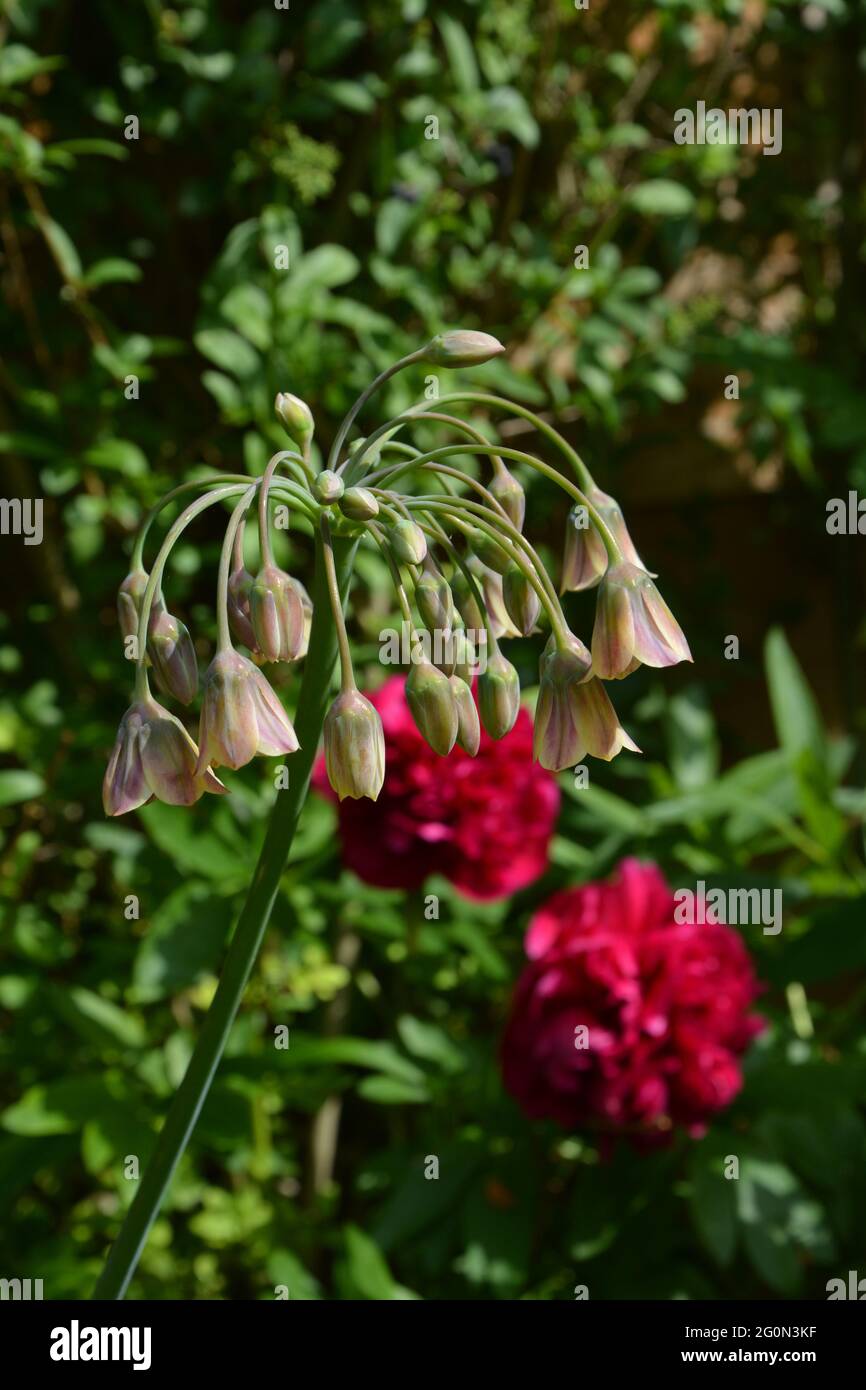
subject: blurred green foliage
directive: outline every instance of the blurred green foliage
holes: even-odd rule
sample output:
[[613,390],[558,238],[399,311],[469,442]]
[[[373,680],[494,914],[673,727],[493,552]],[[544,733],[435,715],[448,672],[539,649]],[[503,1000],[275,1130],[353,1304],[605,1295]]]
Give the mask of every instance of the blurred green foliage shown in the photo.
[[[0,241],[5,308],[0,403],[5,495],[45,497],[45,541],[33,549],[3,536],[5,608],[0,635],[0,908],[2,915],[1,1274],[44,1278],[47,1297],[87,1295],[135,1183],[123,1175],[129,1154],[145,1164],[157,1123],[184,1071],[274,792],[265,766],[234,776],[232,797],[189,813],[154,805],[124,823],[106,823],[98,801],[103,761],[129,692],[112,608],[139,517],[160,492],[201,468],[261,467],[282,436],[271,415],[274,392],[287,388],[314,404],[321,447],[369,376],[443,326],[484,327],[513,350],[471,377],[552,412],[567,425],[604,485],[647,443],[688,456],[692,383],[742,373],[737,436],[756,463],[779,457],[804,499],[866,479],[866,409],[855,366],[863,351],[863,4],[684,0],[572,3],[317,0],[283,9],[210,0],[76,7],[67,0],[8,0],[0,50]],[[618,764],[566,799],[549,876],[515,901],[477,907],[439,883],[441,920],[425,922],[419,902],[366,888],[338,867],[331,807],[311,801],[261,961],[201,1122],[132,1286],[137,1297],[291,1298],[568,1297],[583,1283],[594,1297],[815,1296],[866,1252],[863,798],[849,741],[831,737],[783,635],[767,639],[766,675],[778,746],[725,748],[712,709],[725,694],[692,678],[636,677],[628,718],[648,756]],[[566,1136],[524,1120],[501,1091],[496,1048],[529,910],[557,886],[606,873],[624,852],[651,854],[676,880],[784,888],[787,924],[779,939],[750,935],[773,1026],[749,1056],[745,1093],[704,1142],[601,1162],[592,1135]],[[784,107],[784,154],[671,142],[673,110],[699,101]],[[219,535],[215,518],[177,551],[170,600],[208,650]],[[357,600],[359,653],[371,663],[386,610],[378,562],[365,558]],[[392,412],[418,397],[420,377],[392,383],[380,408]],[[321,1112],[342,1105],[339,1147],[330,1163]],[[528,529],[548,535],[551,503],[535,488]],[[690,637],[704,616],[698,598],[674,601]],[[740,1155],[740,1182],[719,1180],[719,1156]],[[424,1178],[427,1155],[439,1157],[439,1181]],[[283,558],[304,569],[304,541]]]

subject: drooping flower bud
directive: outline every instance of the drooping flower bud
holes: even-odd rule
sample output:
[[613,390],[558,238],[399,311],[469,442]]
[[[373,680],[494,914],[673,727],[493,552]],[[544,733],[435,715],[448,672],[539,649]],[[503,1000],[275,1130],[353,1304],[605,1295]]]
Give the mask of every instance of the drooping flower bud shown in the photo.
[[307,655],[313,612],[313,606],[312,601],[304,585],[297,579],[290,577],[290,581],[298,595],[300,599],[304,616],[303,637],[301,646],[296,659],[300,660]]
[[415,599],[421,619],[430,633],[449,631],[453,622],[454,608],[452,590],[443,575],[429,570],[422,575],[415,587]]
[[267,660],[286,662],[297,660],[302,648],[304,633],[304,611],[297,584],[283,571],[274,565],[264,565],[254,580],[250,593],[251,620],[257,646]]
[[587,679],[591,666],[590,653],[580,639],[570,633],[567,645],[559,645],[553,635],[546,645],[540,661],[540,684],[536,706],[534,730],[534,758],[549,770],[558,771],[577,763],[585,750],[585,743],[577,722],[578,691]]
[[625,676],[635,661],[657,668],[692,660],[689,646],[679,625],[649,575],[634,564],[624,563],[608,569],[599,589],[592,641],[593,673],[605,679]]
[[388,535],[392,551],[398,563],[411,564],[421,564],[427,553],[427,543],[423,531],[415,522],[407,518],[402,518],[389,530]]
[[478,711],[470,685],[464,680],[455,674],[449,678],[451,690],[458,716],[457,744],[473,758],[477,755],[480,745],[481,728]]
[[481,590],[486,613],[495,638],[516,637],[521,634],[511,619],[504,604],[502,577],[482,563],[477,556],[470,555],[466,565],[477,581]]
[[357,522],[364,522],[374,519],[379,513],[379,505],[377,499],[369,489],[357,485],[346,489],[338,504],[340,510],[347,519]]
[[483,564],[498,574],[503,575],[512,562],[509,555],[488,533],[477,528],[467,540],[473,551]]
[[488,490],[500,504],[515,527],[522,532],[525,514],[525,493],[520,481],[500,462],[489,485]]
[[137,635],[142,603],[149,577],[147,573],[139,566],[128,574],[119,588],[117,596],[117,613],[119,625],[124,638]]
[[317,475],[314,485],[315,494],[320,502],[327,505],[339,500],[344,494],[345,486],[342,478],[332,470],[324,470]]
[[312,438],[315,426],[312,413],[306,402],[291,393],[281,392],[275,398],[275,409],[277,416],[291,438],[302,445]]
[[187,706],[194,698],[198,689],[198,669],[195,649],[189,631],[182,622],[170,614],[160,603],[151,610],[147,643],[147,653],[152,664],[157,682],[161,689]]
[[293,727],[280,701],[265,677],[251,661],[236,651],[230,649],[217,652],[205,674],[200,729],[199,768],[210,764],[238,769],[248,763],[258,753],[268,756],[295,752],[299,745]]
[[424,350],[424,360],[434,365],[449,367],[461,367],[479,365],[505,352],[505,348],[495,337],[482,332],[466,330],[458,330],[441,334],[433,338]]
[[505,736],[513,727],[520,709],[520,687],[518,673],[510,661],[497,651],[490,656],[485,669],[478,677],[478,695],[481,720],[486,731],[495,740]]
[[455,604],[467,628],[478,631],[485,627],[484,617],[473,587],[469,582],[461,569],[456,569],[451,580],[451,588]]
[[528,636],[533,630],[540,614],[541,604],[535,589],[521,568],[514,563],[508,569],[503,577],[503,601],[509,616],[523,636]]
[[433,750],[442,756],[446,756],[454,746],[458,731],[458,713],[447,676],[428,661],[423,660],[412,665],[406,680],[405,691],[408,704],[419,731]]
[[227,590],[227,610],[231,632],[237,640],[254,652],[258,650],[256,640],[251,621],[250,598],[251,589],[254,581],[252,575],[242,562],[229,575]]
[[207,766],[198,767],[199,754],[195,744],[179,720],[153,698],[148,696],[130,706],[121,721],[103,781],[103,804],[106,815],[117,816],[136,809],[156,797],[163,802],[176,805],[192,805],[204,792],[225,793],[227,789]]
[[381,717],[370,701],[355,689],[340,694],[328,710],[324,723],[324,746],[327,774],[331,785],[341,800],[367,798],[376,800],[382,787],[385,773],[385,741]]
[[[454,675],[471,687],[472,681],[477,660],[477,655],[474,645],[463,628],[458,626],[452,630],[452,647],[454,659]],[[486,629],[475,630],[483,633],[486,640]]]
[[[593,587],[599,583],[608,566],[607,552],[601,537],[591,520],[586,507],[578,503],[571,508],[567,521],[560,592],[573,592]],[[621,509],[616,500],[594,485],[586,494],[587,499],[598,512],[617,542],[624,560],[645,570],[628,532]]]

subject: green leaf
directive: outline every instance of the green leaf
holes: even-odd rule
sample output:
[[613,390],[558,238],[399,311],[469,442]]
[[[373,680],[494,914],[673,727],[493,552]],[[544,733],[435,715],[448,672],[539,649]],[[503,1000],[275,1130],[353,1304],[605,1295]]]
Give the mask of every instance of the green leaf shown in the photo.
[[631,189],[628,195],[628,201],[635,210],[646,215],[664,217],[679,217],[687,215],[693,211],[696,201],[693,193],[685,186],[668,179],[654,179],[643,182]]
[[466,1057],[441,1028],[409,1015],[404,1015],[397,1020],[397,1030],[404,1045],[410,1053],[424,1061],[433,1062],[447,1073],[454,1074],[466,1069]]
[[116,438],[102,440],[85,451],[84,460],[89,466],[120,473],[129,478],[142,477],[148,473],[149,469],[147,458],[139,446],[132,441]]
[[83,283],[90,289],[96,288],[107,283],[135,283],[141,280],[142,274],[140,267],[130,261],[117,257],[104,259],[94,263],[87,271],[83,278]]
[[73,282],[78,282],[82,274],[82,263],[77,250],[65,229],[52,219],[42,216],[39,220],[39,226],[49,244],[54,255],[66,278]]
[[20,83],[29,81],[35,76],[41,73],[54,70],[63,65],[64,59],[60,57],[42,57],[22,44],[8,44],[0,50],[0,87],[7,87]]
[[235,285],[220,303],[220,311],[233,327],[263,353],[270,347],[272,340],[271,317],[271,304],[266,292],[254,283]]
[[200,331],[194,335],[194,343],[199,352],[218,366],[242,379],[253,377],[260,371],[261,361],[258,353],[253,346],[237,333],[228,329],[212,328]]
[[414,1084],[386,1076],[373,1076],[365,1078],[357,1086],[357,1093],[367,1100],[375,1103],[390,1105],[423,1104],[430,1100],[430,1094],[425,1085],[418,1083]]
[[312,288],[333,288],[351,281],[360,271],[360,263],[355,255],[346,248],[336,244],[325,243],[308,254],[304,255],[292,274],[292,282],[299,281],[305,294]]
[[343,1233],[344,1255],[337,1263],[335,1274],[341,1297],[384,1301],[403,1300],[416,1296],[395,1282],[382,1253],[373,1240],[355,1225],[346,1225]]
[[774,721],[780,745],[793,756],[809,748],[823,764],[826,760],[826,746],[823,727],[817,703],[782,629],[774,628],[768,633],[765,644],[765,669]]
[[59,151],[75,155],[94,155],[113,159],[119,162],[126,160],[131,152],[125,142],[115,142],[101,138],[84,137],[52,143],[48,148],[49,153]]
[[141,1019],[91,990],[80,986],[54,992],[57,1012],[71,1021],[98,1044],[105,1045],[106,1041],[118,1043],[125,1047],[136,1048],[142,1047],[146,1041],[146,1032]]
[[480,83],[473,45],[464,27],[451,16],[445,14],[440,16],[437,22],[447,54],[451,75],[458,90],[466,94],[472,93],[478,90]]
[[679,786],[685,791],[692,791],[714,782],[719,770],[720,754],[714,719],[705,692],[700,687],[692,686],[669,698],[666,711],[666,729],[671,770]]
[[692,1219],[702,1242],[720,1265],[727,1266],[733,1258],[737,1239],[737,1179],[725,1177],[723,1156],[719,1151],[707,1156],[699,1145],[692,1156],[690,1204]]
[[200,882],[191,882],[176,890],[159,908],[155,920],[139,947],[133,969],[132,997],[138,1002],[149,1002],[188,987],[216,968],[222,954],[234,914],[231,902],[214,898],[212,888]]
[[102,1078],[69,1077],[43,1085],[37,1085],[26,1091],[21,1100],[6,1109],[0,1118],[5,1129],[17,1135],[42,1136],[76,1132],[95,1115],[116,1107],[118,1103]]
[[22,769],[0,770],[0,806],[8,806],[37,798],[42,795],[45,789],[45,782],[37,773]]

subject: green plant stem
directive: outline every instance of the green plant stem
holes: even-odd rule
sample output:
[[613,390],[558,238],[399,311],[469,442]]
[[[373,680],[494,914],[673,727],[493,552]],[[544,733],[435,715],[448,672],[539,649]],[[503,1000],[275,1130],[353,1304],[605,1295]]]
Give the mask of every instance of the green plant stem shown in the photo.
[[[265,933],[298,821],[305,801],[331,687],[337,653],[336,630],[330,606],[321,542],[317,542],[313,597],[314,613],[295,727],[301,747],[287,759],[290,786],[279,793],[248,894],[226,954],[222,975],[185,1076],[171,1104],[153,1155],[96,1286],[94,1299],[123,1299],[164,1196],[195,1127],[222,1054]],[[344,599],[356,543],[348,541],[334,541],[334,558],[341,595]]]

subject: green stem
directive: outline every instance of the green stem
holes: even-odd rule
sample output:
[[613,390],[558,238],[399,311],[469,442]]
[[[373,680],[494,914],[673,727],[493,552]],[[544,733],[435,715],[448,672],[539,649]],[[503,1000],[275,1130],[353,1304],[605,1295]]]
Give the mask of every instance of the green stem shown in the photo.
[[[227,951],[222,976],[185,1076],[171,1105],[153,1155],[93,1294],[96,1299],[119,1299],[124,1296],[165,1193],[192,1134],[213,1079],[264,936],[306,796],[327,705],[337,653],[336,633],[330,607],[321,544],[317,544],[313,600],[314,613],[295,727],[301,748],[287,759],[290,786],[277,797],[259,859],[238,923]],[[345,595],[355,547],[353,542],[334,542],[336,570],[341,591]]]

